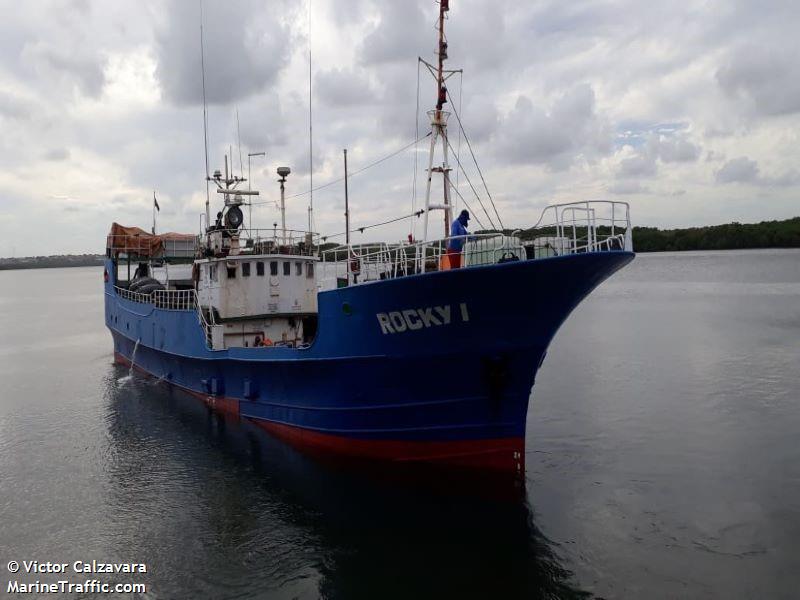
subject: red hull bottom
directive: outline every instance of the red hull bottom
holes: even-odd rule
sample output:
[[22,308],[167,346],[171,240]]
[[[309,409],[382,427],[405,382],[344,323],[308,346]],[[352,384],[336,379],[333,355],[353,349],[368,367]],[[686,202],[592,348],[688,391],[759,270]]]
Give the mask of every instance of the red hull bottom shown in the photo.
[[522,474],[524,467],[524,440],[519,438],[443,441],[414,441],[359,439],[321,433],[303,428],[259,420],[252,420],[261,428],[296,447],[310,451],[318,455],[335,455],[354,459],[408,464],[413,463],[426,463]]
[[[246,417],[252,422],[276,437],[303,451],[325,457],[339,457],[361,460],[407,464],[419,463],[450,466],[521,475],[524,471],[524,437],[509,438],[447,441],[424,441],[380,440],[352,438],[322,433],[303,428]],[[239,403],[237,399],[205,394],[167,382],[204,402],[212,410],[228,415],[239,416]],[[130,360],[115,351],[115,362],[130,367]],[[146,371],[134,365],[139,372],[152,375]]]

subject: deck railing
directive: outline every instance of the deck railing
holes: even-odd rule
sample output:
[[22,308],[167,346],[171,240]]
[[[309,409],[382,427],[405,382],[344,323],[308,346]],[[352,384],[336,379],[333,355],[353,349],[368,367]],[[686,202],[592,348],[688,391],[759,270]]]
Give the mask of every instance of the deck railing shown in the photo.
[[251,228],[234,229],[216,228],[210,230],[201,237],[201,241],[208,239],[210,243],[212,236],[221,234],[229,243],[233,236],[238,236],[239,253],[268,254],[315,255],[320,243],[320,234],[299,230],[284,230],[276,228],[269,229]]
[[632,230],[630,220],[630,211],[628,203],[622,202],[597,200],[550,205],[544,209],[538,223],[528,231],[534,234],[525,245],[534,249],[534,257],[614,250],[632,251]]
[[155,290],[149,293],[135,292],[115,285],[115,292],[120,297],[131,301],[149,305],[164,310],[187,311],[196,311],[198,320],[204,331],[207,347],[213,348],[212,329],[216,324],[213,311],[202,307],[199,302],[196,290]]
[[326,288],[453,268],[446,249],[456,240],[464,241],[460,260],[462,268],[520,259],[534,259],[569,254],[621,250],[632,251],[632,244],[629,205],[623,202],[605,201],[586,201],[547,206],[535,227],[524,231],[515,231],[510,234],[493,232],[450,237],[425,242],[392,244],[381,243],[340,246],[321,253],[322,288]]
[[183,261],[198,257],[214,235],[225,239],[219,246],[229,249],[234,238],[238,240],[238,252],[261,254],[275,253],[301,255],[314,255],[320,244],[321,238],[320,234],[299,230],[290,230],[254,228],[242,228],[236,229],[214,226],[205,233],[194,236],[185,236],[179,239],[166,237],[160,239],[145,232],[141,235],[131,234],[108,234],[107,239],[107,247],[117,249],[119,255],[143,261],[152,259],[161,260],[178,260]]
[[335,278],[336,285],[398,277],[450,268],[446,261],[448,243],[458,239],[463,241],[463,255],[464,267],[496,263],[504,257],[511,259],[524,257],[524,248],[517,234],[508,235],[500,233],[483,233],[465,236],[458,236],[425,242],[392,244],[382,243],[342,246],[321,252],[323,278],[328,279],[328,286],[323,283],[323,287],[332,287],[331,280]]

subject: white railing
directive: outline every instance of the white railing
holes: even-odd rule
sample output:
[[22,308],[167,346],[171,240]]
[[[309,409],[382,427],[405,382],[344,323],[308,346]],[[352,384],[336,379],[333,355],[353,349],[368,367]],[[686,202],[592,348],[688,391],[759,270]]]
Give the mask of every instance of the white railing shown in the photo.
[[133,257],[137,260],[145,261],[152,258],[161,259],[191,259],[196,257],[200,236],[190,235],[175,237],[170,237],[166,234],[153,235],[146,232],[140,234],[132,233],[110,234],[106,235],[107,243],[106,250],[113,250],[120,255]]
[[276,253],[302,255],[314,255],[320,244],[320,234],[299,230],[292,230],[247,228],[229,229],[222,226],[214,226],[201,235],[182,238],[159,237],[148,234],[108,234],[107,239],[107,248],[117,248],[119,253],[124,256],[129,254],[137,260],[158,259],[192,259],[202,252],[204,248],[214,246],[212,240],[218,236],[219,247],[230,251],[233,238],[237,240],[239,251],[266,254]]
[[605,201],[585,201],[547,206],[534,227],[524,232],[515,231],[509,235],[495,232],[452,237],[410,244],[402,243],[393,245],[382,243],[342,246],[321,252],[321,285],[323,289],[452,268],[447,249],[458,238],[464,242],[460,260],[462,268],[508,261],[534,259],[578,253],[632,250],[632,231],[630,223],[629,205],[623,202]]
[[264,229],[227,229],[214,227],[201,237],[209,248],[217,247],[230,250],[232,241],[235,237],[240,252],[251,252],[257,254],[277,254],[314,255],[320,243],[320,234],[300,230]]
[[213,349],[213,330],[216,325],[213,310],[206,308],[210,314],[208,319],[205,314],[204,308],[200,305],[196,290],[158,290],[148,293],[133,292],[115,285],[115,291],[118,296],[131,301],[150,305],[161,310],[196,311],[200,324],[203,328],[206,339],[207,346]]
[[151,303],[151,293],[142,293],[131,291],[125,288],[115,286],[115,290],[116,294],[120,297],[134,302],[145,303]]
[[633,251],[629,204],[624,202],[608,201],[599,201],[587,201],[550,205],[544,209],[539,220],[532,230],[536,234],[525,246],[532,249],[534,258],[557,255],[614,250]]
[[152,302],[158,308],[169,310],[194,310],[198,305],[196,291],[192,289],[188,290],[156,290],[152,292]]
[[323,287],[327,288],[348,283],[358,283],[446,269],[450,267],[446,260],[448,243],[458,240],[463,241],[463,265],[468,266],[496,263],[505,257],[512,260],[525,257],[522,243],[516,234],[488,233],[458,236],[425,242],[392,244],[380,243],[342,246],[321,252]]
[[118,296],[131,301],[140,303],[151,304],[158,308],[168,310],[194,310],[198,306],[196,291],[192,289],[188,290],[156,290],[146,293],[131,291],[121,287],[115,286],[115,290]]

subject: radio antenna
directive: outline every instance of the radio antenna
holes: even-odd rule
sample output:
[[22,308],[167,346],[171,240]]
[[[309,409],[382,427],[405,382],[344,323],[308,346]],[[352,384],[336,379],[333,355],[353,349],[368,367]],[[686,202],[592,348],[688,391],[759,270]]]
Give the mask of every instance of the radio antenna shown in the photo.
[[243,163],[241,145],[240,123],[239,118],[239,111],[237,106],[236,111],[237,138],[239,156],[240,160],[240,176],[243,177]]
[[208,147],[207,116],[207,109],[205,80],[204,57],[203,16],[203,5],[202,0],[200,0],[200,35],[201,57],[202,90],[203,102],[204,147],[205,155],[206,196],[206,202],[205,206],[206,212],[206,227],[210,226],[210,207],[209,184],[209,170]]
[[310,183],[309,187],[310,193],[308,211],[308,231],[313,232],[313,138],[312,115],[312,66],[311,43],[311,0],[308,0],[308,91],[309,103],[308,107],[309,115],[309,175]]

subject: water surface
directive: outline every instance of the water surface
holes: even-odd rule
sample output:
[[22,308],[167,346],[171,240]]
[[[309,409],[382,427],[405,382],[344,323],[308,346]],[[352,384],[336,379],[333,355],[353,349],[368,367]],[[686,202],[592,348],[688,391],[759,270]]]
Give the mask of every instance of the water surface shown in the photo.
[[11,559],[135,561],[147,563],[148,597],[401,598],[420,597],[795,598],[800,574],[800,251],[746,251],[642,255],[600,288],[576,310],[558,334],[540,372],[529,410],[525,480],[519,488],[491,481],[353,471],[300,454],[248,424],[215,416],[189,397],[112,364],[111,338],[103,326],[101,268],[0,271],[0,584],[6,585],[5,563]]

